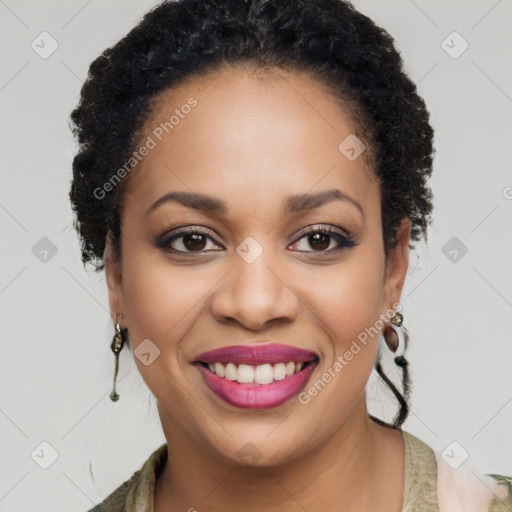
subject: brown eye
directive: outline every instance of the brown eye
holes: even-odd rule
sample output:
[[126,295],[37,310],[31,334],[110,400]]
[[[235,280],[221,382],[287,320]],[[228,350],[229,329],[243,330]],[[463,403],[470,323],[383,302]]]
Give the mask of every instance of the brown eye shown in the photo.
[[350,237],[340,233],[330,228],[319,226],[314,226],[308,229],[293,245],[297,245],[303,238],[313,250],[299,249],[299,251],[308,252],[317,252],[321,253],[328,250],[333,240],[339,244],[331,252],[345,248],[353,248],[356,244]]
[[187,254],[188,253],[201,252],[209,250],[208,245],[209,240],[213,241],[215,246],[219,246],[211,236],[209,231],[197,228],[189,228],[176,233],[165,236],[157,241],[157,247],[170,252]]
[[323,233],[316,233],[308,236],[308,242],[313,249],[321,250],[325,250],[329,247],[330,243],[330,236]]
[[205,236],[201,234],[197,234],[193,233],[194,234],[187,234],[183,236],[183,244],[186,249],[191,251],[196,250],[203,250],[205,245],[206,239],[205,241]]

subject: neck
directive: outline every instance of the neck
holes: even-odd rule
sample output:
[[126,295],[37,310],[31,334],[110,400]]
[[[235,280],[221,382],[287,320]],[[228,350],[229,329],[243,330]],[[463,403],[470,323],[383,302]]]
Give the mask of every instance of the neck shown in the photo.
[[368,417],[364,401],[356,412],[335,432],[320,445],[314,449],[283,465],[268,467],[244,466],[203,449],[188,432],[169,418],[161,416],[166,412],[159,410],[169,451],[168,459],[155,487],[154,512],[174,510],[191,510],[228,511],[232,510],[282,512],[297,510],[332,510],[348,512],[367,510],[396,511],[402,509],[404,446],[400,432],[376,424]]

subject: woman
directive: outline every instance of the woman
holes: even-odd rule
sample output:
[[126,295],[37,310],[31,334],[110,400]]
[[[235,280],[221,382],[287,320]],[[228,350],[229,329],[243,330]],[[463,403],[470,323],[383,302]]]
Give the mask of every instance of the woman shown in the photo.
[[[479,475],[450,467],[422,441],[400,428],[408,413],[408,363],[404,354],[408,339],[399,301],[408,265],[409,249],[426,234],[432,209],[432,194],[426,183],[432,172],[433,134],[425,104],[406,75],[390,35],[347,3],[337,0],[186,0],[158,4],[129,34],[93,62],[72,119],[80,147],[73,164],[74,177],[70,194],[85,261],[106,272],[110,305],[116,331],[111,347],[115,355],[113,400],[120,398],[115,389],[119,352],[126,344],[133,352],[140,373],[156,399],[166,440],[134,475],[93,510],[135,512],[193,510],[488,511],[509,510],[512,505],[511,480],[500,475]],[[364,390],[373,366],[398,398],[400,409],[392,426],[367,413]],[[403,375],[403,395],[380,366],[383,355],[391,355]]]

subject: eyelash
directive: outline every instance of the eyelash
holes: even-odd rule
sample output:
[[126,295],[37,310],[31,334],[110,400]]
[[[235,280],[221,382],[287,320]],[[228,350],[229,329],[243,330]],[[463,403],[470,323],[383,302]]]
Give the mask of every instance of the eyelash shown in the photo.
[[[339,246],[333,250],[331,249],[326,249],[322,251],[298,251],[307,253],[326,254],[341,250],[345,248],[349,249],[358,245],[348,233],[345,235],[325,226],[312,226],[305,229],[297,239],[291,244],[295,244],[309,235],[315,233],[321,233],[333,238],[338,242]],[[210,231],[204,228],[198,226],[193,228],[186,228],[170,236],[166,236],[158,240],[156,245],[165,251],[177,254],[195,254],[193,253],[203,254],[209,250],[193,251],[182,251],[171,248],[170,244],[174,241],[186,235],[196,234],[200,234],[209,238],[219,245],[212,237]]]

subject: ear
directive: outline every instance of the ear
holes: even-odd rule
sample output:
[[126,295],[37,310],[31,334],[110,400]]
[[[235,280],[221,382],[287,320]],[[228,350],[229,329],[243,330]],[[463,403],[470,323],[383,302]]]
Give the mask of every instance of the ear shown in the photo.
[[[108,235],[104,254],[105,272],[108,290],[109,303],[111,315],[115,323],[121,313],[124,316],[124,305],[122,285],[122,278],[121,259],[117,257],[114,253],[110,235]],[[121,329],[125,327],[120,324]]]
[[408,269],[409,259],[409,245],[411,230],[411,223],[409,217],[404,217],[401,222],[396,234],[397,243],[395,248],[389,250],[385,273],[384,288],[384,311],[391,309],[396,309],[392,306],[399,302]]

